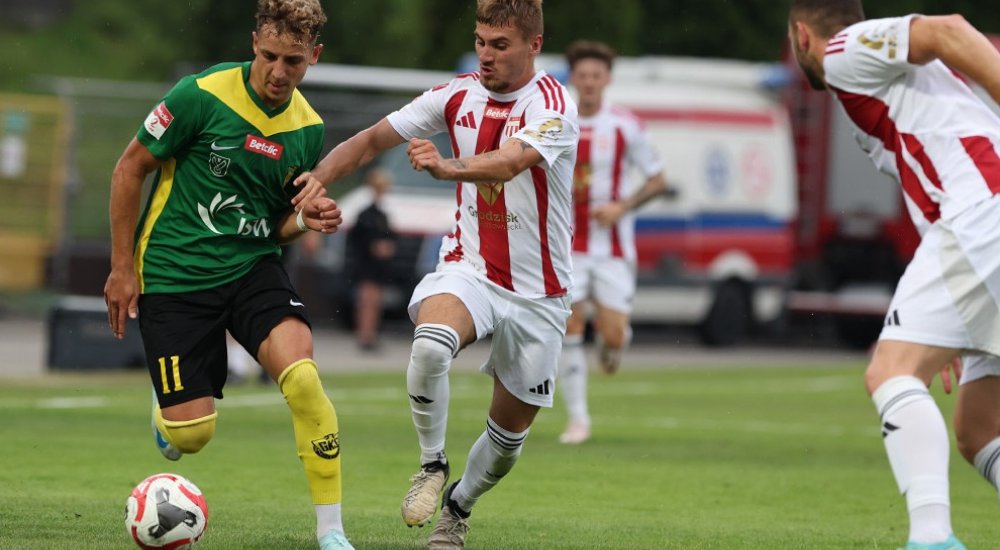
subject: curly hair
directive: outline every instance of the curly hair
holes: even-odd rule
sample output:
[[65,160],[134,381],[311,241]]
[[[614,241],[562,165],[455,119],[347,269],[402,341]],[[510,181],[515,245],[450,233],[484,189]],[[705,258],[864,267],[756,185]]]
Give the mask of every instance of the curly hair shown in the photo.
[[607,65],[608,69],[612,68],[616,54],[615,50],[606,44],[600,42],[585,40],[577,40],[568,45],[565,55],[566,59],[571,71],[578,61],[585,59],[596,59],[603,62]]
[[270,27],[278,34],[289,34],[306,44],[313,43],[318,39],[321,27],[326,23],[327,18],[318,0],[258,0],[256,19],[258,33],[265,27]]
[[513,26],[519,30],[525,38],[530,40],[535,36],[542,34],[544,27],[542,9],[543,0],[478,0],[476,15],[476,22],[494,27]]

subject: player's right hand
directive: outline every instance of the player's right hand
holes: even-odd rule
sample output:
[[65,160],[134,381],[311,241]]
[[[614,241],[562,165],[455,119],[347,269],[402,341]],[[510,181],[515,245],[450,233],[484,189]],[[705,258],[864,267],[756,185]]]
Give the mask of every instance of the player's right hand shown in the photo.
[[333,199],[326,197],[319,197],[311,199],[303,204],[303,220],[310,229],[323,233],[331,234],[336,232],[343,221],[341,211]]
[[117,339],[124,339],[126,325],[129,318],[134,319],[138,316],[138,304],[139,288],[138,281],[130,265],[128,269],[113,269],[109,275],[104,288],[104,296],[108,311],[109,326]]
[[326,187],[318,179],[313,176],[311,172],[304,172],[293,181],[293,186],[300,188],[297,194],[291,199],[291,203],[295,211],[301,210],[303,203],[312,199],[325,196],[327,192]]

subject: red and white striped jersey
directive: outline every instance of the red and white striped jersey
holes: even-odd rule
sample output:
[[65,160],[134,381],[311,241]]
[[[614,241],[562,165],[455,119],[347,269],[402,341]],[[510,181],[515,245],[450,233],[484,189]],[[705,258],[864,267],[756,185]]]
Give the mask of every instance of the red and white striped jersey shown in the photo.
[[650,142],[638,118],[626,109],[604,104],[593,117],[580,117],[580,136],[574,178],[574,197],[575,215],[573,251],[597,257],[619,257],[635,261],[634,216],[629,212],[610,228],[599,225],[592,216],[595,207],[625,198],[633,191],[628,178],[632,168],[636,168],[647,179],[661,172],[663,164],[656,150]]
[[959,76],[938,59],[922,66],[908,63],[911,20],[919,14],[904,17],[870,20],[851,25],[828,42],[824,63],[826,81],[856,127],[859,142],[880,170],[896,178],[901,183],[910,215],[921,234],[938,219],[951,219],[970,206],[1000,192],[1000,158],[996,149],[1000,141],[1000,121]]
[[525,87],[505,95],[486,90],[480,83],[478,73],[461,74],[449,82],[429,90],[401,109],[388,115],[388,121],[404,139],[423,138],[446,131],[450,134],[454,158],[469,157],[500,148],[508,139],[515,138],[531,146],[541,154],[543,161],[506,182],[484,183],[457,183],[456,188],[457,211],[454,231],[443,239],[441,262],[458,262],[467,265],[491,282],[525,297],[563,296],[570,284],[572,224],[572,177],[579,131],[576,106],[563,86],[543,71],[539,71]]

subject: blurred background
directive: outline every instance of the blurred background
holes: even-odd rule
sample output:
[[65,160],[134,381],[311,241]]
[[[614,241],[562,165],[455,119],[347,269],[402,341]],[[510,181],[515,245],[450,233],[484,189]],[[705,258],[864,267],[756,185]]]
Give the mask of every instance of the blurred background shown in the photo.
[[[539,65],[562,79],[566,73],[560,54],[569,42],[581,38],[605,41],[621,54],[610,99],[640,112],[666,161],[666,175],[682,190],[679,200],[653,203],[637,220],[640,290],[637,302],[638,340],[662,341],[662,331],[684,326],[692,341],[713,346],[733,346],[750,342],[867,347],[878,333],[892,287],[916,242],[895,186],[873,171],[854,145],[845,122],[825,94],[808,90],[786,57],[786,3],[767,0],[551,0],[545,4],[546,39]],[[254,1],[184,0],[168,3],[145,0],[0,0],[0,203],[0,319],[48,318],[51,339],[75,311],[102,322],[102,289],[109,266],[108,186],[115,161],[149,110],[178,78],[222,61],[250,60]],[[321,38],[326,49],[300,89],[326,121],[328,149],[456,72],[476,69],[473,50],[474,0],[347,0],[322,2],[330,19]],[[381,161],[394,175],[395,185],[386,203],[398,239],[392,281],[385,292],[387,331],[405,335],[410,329],[401,312],[414,283],[436,263],[436,244],[452,220],[453,191],[417,177],[398,150]],[[350,326],[353,300],[344,234],[337,234],[305,252],[299,245],[288,248],[289,267],[318,325],[338,329]],[[883,0],[866,4],[868,17],[959,12],[986,33],[1000,33],[1000,13],[987,3],[964,0]],[[329,190],[342,201],[347,228],[369,199],[357,175]]]

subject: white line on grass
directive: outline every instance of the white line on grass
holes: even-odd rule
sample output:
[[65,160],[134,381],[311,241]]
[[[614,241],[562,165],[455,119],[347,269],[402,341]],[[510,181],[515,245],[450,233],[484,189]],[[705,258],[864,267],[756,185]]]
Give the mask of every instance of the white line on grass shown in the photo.
[[107,406],[110,403],[108,399],[103,397],[55,397],[38,400],[36,403],[36,408],[43,409],[68,409],[95,408]]

